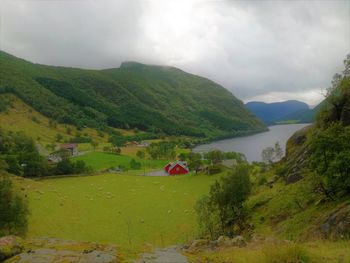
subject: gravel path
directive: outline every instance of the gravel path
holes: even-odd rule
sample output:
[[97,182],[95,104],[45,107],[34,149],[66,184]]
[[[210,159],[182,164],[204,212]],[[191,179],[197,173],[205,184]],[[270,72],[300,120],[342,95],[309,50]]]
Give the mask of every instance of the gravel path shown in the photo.
[[157,249],[154,253],[144,254],[140,260],[135,262],[138,263],[188,263],[188,261],[186,257],[179,252],[176,246],[172,246],[174,247],[170,247],[163,249]]

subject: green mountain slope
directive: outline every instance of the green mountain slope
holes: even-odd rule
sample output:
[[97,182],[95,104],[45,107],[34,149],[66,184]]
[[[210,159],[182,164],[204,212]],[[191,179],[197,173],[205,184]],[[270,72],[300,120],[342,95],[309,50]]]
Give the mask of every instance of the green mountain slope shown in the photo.
[[288,101],[269,103],[254,101],[246,103],[246,107],[262,120],[265,124],[270,125],[277,123],[280,119],[284,119],[286,115],[287,116],[296,112],[303,110],[309,110],[309,106],[305,103],[300,101],[294,100],[288,100]]
[[277,121],[278,122],[290,122],[292,121],[296,123],[311,123],[315,121],[317,114],[318,114],[325,103],[325,101],[323,101],[320,103],[315,107],[311,109],[308,109],[300,110],[285,116]]
[[176,68],[145,65],[133,62],[123,63],[120,68],[101,70],[88,70],[72,68],[48,66],[31,63],[0,51],[0,68],[1,74],[0,93],[12,93],[43,114],[62,123],[72,124],[78,127],[86,126],[96,128],[106,127],[127,128],[138,128],[138,129],[177,135],[185,135],[205,137],[221,137],[260,131],[266,128],[258,119],[245,108],[242,102],[221,86],[207,79],[184,72]]

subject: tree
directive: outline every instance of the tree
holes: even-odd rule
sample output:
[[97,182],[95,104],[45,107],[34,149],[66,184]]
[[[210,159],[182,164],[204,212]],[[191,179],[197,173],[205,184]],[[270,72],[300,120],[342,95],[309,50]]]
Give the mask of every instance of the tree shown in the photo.
[[222,162],[224,156],[222,152],[218,150],[214,150],[212,151],[211,151],[205,154],[205,158],[209,160],[213,165],[221,163],[221,160]]
[[187,155],[184,153],[180,153],[178,156],[179,160],[181,161],[185,161],[187,159]]
[[55,170],[55,174],[60,175],[72,174],[74,171],[74,166],[72,162],[67,158],[68,159],[63,159],[59,162],[57,164]]
[[176,157],[175,144],[174,142],[162,141],[163,142],[155,143],[151,143],[146,149],[146,150],[153,160],[154,159],[173,159]]
[[137,157],[141,159],[144,159],[145,157],[145,152],[140,150],[138,150],[136,154]]
[[99,144],[99,143],[95,141],[91,141],[91,143],[90,143],[93,148],[94,152],[95,151]]
[[45,158],[40,155],[33,140],[22,133],[17,133],[5,132],[0,129],[0,159],[6,162],[7,169],[6,170],[11,173],[18,175],[31,176],[41,176],[49,174],[49,169],[48,164]]
[[114,146],[119,148],[125,146],[126,142],[126,138],[123,136],[115,135],[109,138],[109,142]]
[[[221,235],[233,236],[233,235],[241,233],[245,227],[246,211],[244,204],[250,194],[251,186],[249,178],[249,167],[245,164],[241,164],[236,166],[229,172],[227,176],[216,182],[211,186],[209,196],[200,200],[196,207],[199,218],[203,220],[201,223],[203,233],[210,234],[212,238],[216,238]],[[208,216],[208,211],[211,211],[212,215]]]
[[192,152],[187,155],[188,165],[189,169],[191,170],[195,170],[196,174],[197,174],[200,167],[203,164],[202,159],[202,155],[199,153],[194,153]]
[[145,164],[144,157],[145,159],[145,152],[143,151],[138,150],[136,154],[138,158],[142,159],[143,163],[143,172],[145,176],[145,167],[146,169]]
[[137,170],[141,169],[141,163],[140,163],[136,161],[134,160],[136,159],[132,159],[130,162],[130,168],[133,170]]
[[28,206],[21,196],[16,193],[13,187],[12,182],[8,175],[3,174],[0,170],[0,236],[13,234],[16,235],[21,235],[25,234],[27,227]]
[[116,154],[120,154],[121,150],[120,148],[125,146],[126,144],[126,138],[124,136],[118,135],[114,135],[109,138],[109,142],[114,146],[114,149],[111,150]]
[[274,147],[268,147],[264,149],[263,150],[261,154],[263,162],[270,164],[271,164],[281,159],[283,155],[283,151],[281,147],[280,146],[279,142],[276,142]]
[[316,175],[315,179],[320,188],[327,197],[333,199],[337,193],[345,192],[346,194],[350,194],[350,126],[345,127],[339,122],[334,122],[325,129],[318,129],[310,138],[310,145],[311,151],[310,166]]
[[275,160],[280,160],[283,156],[283,151],[279,143],[280,142],[276,142],[274,148],[275,156]]
[[72,128],[68,127],[66,128],[66,132],[69,136],[72,132]]
[[56,142],[61,142],[63,138],[64,137],[60,134],[56,134],[55,138]]

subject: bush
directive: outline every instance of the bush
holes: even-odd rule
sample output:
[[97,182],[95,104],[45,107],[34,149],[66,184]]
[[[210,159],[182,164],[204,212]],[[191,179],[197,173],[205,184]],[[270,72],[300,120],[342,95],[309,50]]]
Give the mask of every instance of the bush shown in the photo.
[[316,183],[319,184],[325,195],[331,198],[336,194],[340,192],[344,192],[350,195],[350,127],[345,127],[339,122],[335,122],[325,129],[316,131],[310,139],[310,145],[312,152],[310,163],[311,164],[311,168],[315,173]]
[[163,142],[155,143],[151,143],[150,146],[147,147],[147,152],[151,157],[153,159],[174,159],[176,156],[175,146],[176,146],[174,142],[173,142],[161,141]]
[[58,162],[54,170],[54,174],[56,175],[60,175],[75,174],[87,173],[91,171],[91,168],[87,166],[85,162],[82,160],[76,161],[78,162],[73,162],[69,159],[68,158],[64,158],[62,161]]
[[260,177],[259,175],[258,184],[259,186],[263,185],[267,183],[267,181],[266,177],[261,175]]
[[221,166],[217,165],[211,165],[207,167],[206,170],[206,171],[208,175],[212,175],[217,174],[222,172],[222,170]]
[[78,137],[74,137],[69,140],[70,143],[91,143],[92,141],[92,139],[90,137],[86,136],[76,136]]
[[10,173],[18,175],[31,176],[43,176],[49,174],[49,168],[47,162],[44,157],[40,156],[38,151],[33,140],[22,133],[17,133],[5,132],[0,129],[0,158],[8,164],[6,170]]
[[13,234],[16,235],[21,235],[25,234],[27,227],[27,218],[28,212],[27,203],[18,195],[14,191],[12,183],[8,175],[0,175],[0,236]]
[[130,161],[130,169],[134,170],[138,170],[141,169],[141,163],[136,161],[133,159]]
[[249,178],[249,169],[248,165],[242,164],[237,166],[229,172],[227,176],[223,177],[220,181],[216,181],[211,187],[209,196],[203,198],[196,204],[196,210],[201,228],[202,235],[210,235],[211,239],[216,239],[219,235],[233,236],[242,232],[245,228],[246,211],[244,204],[250,193],[251,186]]

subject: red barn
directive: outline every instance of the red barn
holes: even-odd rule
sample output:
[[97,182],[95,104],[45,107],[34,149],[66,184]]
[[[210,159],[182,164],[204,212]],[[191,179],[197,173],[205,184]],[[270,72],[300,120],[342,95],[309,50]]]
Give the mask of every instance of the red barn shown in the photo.
[[175,175],[186,174],[190,171],[189,170],[187,166],[186,162],[179,161],[175,161],[177,162],[167,164],[164,168],[165,172],[170,175]]

